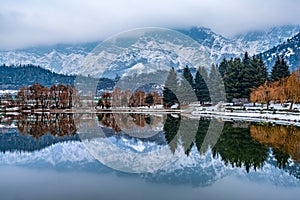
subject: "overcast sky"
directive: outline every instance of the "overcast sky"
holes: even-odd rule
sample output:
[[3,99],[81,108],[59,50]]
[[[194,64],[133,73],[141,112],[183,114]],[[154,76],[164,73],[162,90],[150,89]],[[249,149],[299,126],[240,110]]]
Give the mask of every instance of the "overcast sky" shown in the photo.
[[113,34],[133,28],[148,27],[181,28],[195,26],[202,26],[210,28],[215,32],[227,36],[231,36],[235,34],[249,30],[268,28],[276,25],[291,24],[300,24],[300,1],[296,0],[44,0],[0,0],[0,49],[20,48],[37,45],[43,45],[59,43],[73,43],[100,40],[107,38]]

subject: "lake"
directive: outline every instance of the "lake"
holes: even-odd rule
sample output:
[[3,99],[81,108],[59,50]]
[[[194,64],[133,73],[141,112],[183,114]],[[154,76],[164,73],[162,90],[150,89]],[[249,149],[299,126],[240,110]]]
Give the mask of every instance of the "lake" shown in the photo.
[[0,191],[1,199],[119,199],[290,199],[300,197],[300,127],[264,122],[255,122],[237,121],[203,117],[192,119],[176,114],[102,113],[100,114],[39,114],[22,116],[16,115],[0,115]]

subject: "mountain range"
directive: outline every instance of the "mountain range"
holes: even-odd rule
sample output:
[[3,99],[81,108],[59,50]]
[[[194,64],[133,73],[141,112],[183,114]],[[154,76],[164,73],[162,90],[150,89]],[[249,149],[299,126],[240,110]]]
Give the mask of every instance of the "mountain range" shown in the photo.
[[[97,76],[104,76],[109,78],[113,78],[117,75],[134,75],[137,73],[149,73],[172,66],[178,69],[183,68],[186,64],[193,65],[190,61],[199,61],[200,65],[211,62],[218,63],[224,58],[236,57],[243,55],[246,51],[251,55],[263,53],[262,55],[269,69],[273,66],[277,54],[285,57],[292,71],[299,66],[299,39],[300,25],[287,25],[270,28],[265,30],[251,31],[230,37],[223,36],[212,31],[211,29],[202,27],[193,27],[189,29],[177,29],[168,35],[152,32],[144,33],[142,40],[138,39],[134,40],[118,40],[118,45],[109,44],[107,41],[98,46],[99,41],[79,44],[61,44],[50,46],[37,47],[15,50],[0,50],[0,64],[34,64],[57,73],[66,74],[79,74]],[[191,48],[187,48],[188,43],[190,42],[189,37],[199,43]],[[95,52],[102,53],[100,59],[96,60],[90,55]],[[92,65],[96,62],[101,68]],[[184,35],[178,39],[179,32]]]

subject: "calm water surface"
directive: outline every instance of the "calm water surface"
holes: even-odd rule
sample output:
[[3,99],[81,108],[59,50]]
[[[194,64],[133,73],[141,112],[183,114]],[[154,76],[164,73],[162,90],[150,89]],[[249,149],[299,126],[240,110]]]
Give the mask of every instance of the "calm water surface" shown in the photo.
[[177,115],[158,115],[118,114],[107,113],[98,115],[82,115],[78,116],[62,114],[53,115],[15,116],[1,116],[0,135],[0,199],[142,199],[294,199],[300,196],[300,127],[260,122],[226,121],[208,118],[192,119]]

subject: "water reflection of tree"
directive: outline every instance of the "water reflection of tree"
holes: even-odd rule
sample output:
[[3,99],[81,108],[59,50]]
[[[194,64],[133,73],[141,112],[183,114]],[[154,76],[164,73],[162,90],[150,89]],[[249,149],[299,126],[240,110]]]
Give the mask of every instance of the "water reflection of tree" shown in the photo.
[[223,129],[222,133],[217,143],[213,148],[213,155],[215,156],[220,155],[225,164],[230,164],[234,167],[240,167],[244,166],[248,173],[252,166],[255,170],[258,168],[262,168],[264,162],[267,158],[268,154],[268,148],[252,138],[250,134],[250,128],[245,128],[237,127],[233,128],[233,122],[226,122]]
[[173,117],[173,116],[169,114],[168,116],[167,114],[167,118],[165,122],[163,130],[164,130],[166,140],[169,145],[170,148],[173,153],[174,153],[177,148],[178,142],[176,139],[175,142],[171,142],[174,141],[174,138],[177,134],[179,129],[181,118],[182,117]]
[[277,161],[277,164],[279,168],[285,168],[287,164],[288,160],[290,157],[290,155],[275,148],[273,150],[273,154]]
[[100,121],[101,123],[104,127],[111,128],[116,132],[120,132],[121,130],[121,129],[116,121],[116,120],[113,114],[111,113],[102,113],[97,115],[99,123]]
[[74,135],[76,134],[76,127],[73,116],[72,114],[36,114],[34,115],[28,115],[30,116],[22,115],[18,116],[17,121],[17,126],[20,133],[25,134],[31,135],[36,138],[38,138],[49,133],[54,136],[58,136],[60,137]]
[[201,149],[203,143],[209,127],[210,123],[211,120],[206,118],[200,118],[199,123],[199,125],[197,133],[195,140],[197,148],[200,153]]
[[293,159],[299,162],[300,160],[300,128],[293,126],[288,126],[280,125],[274,126],[268,123],[264,125],[252,125],[250,128],[251,136],[256,140],[265,145],[269,147],[273,147],[274,156],[277,160],[279,166],[284,167],[288,159],[289,155],[291,155]]
[[97,115],[98,119],[98,120],[104,127],[111,128],[116,132],[118,133],[122,130],[129,130],[133,128],[140,128],[140,129],[148,126],[152,129],[155,130],[156,127],[161,123],[162,123],[162,117],[155,116],[147,114],[129,113],[102,113]]
[[200,153],[200,151],[201,147],[207,132],[209,126],[210,120],[206,119],[207,118],[202,118],[199,120],[193,120],[186,118],[182,118],[181,116],[175,117],[171,115],[167,115],[167,118],[164,125],[164,131],[166,140],[169,146],[171,151],[174,153],[178,146],[179,142],[180,142],[183,147],[186,154],[188,156],[194,144],[196,143],[197,148]]
[[[227,166],[229,164],[235,167],[245,167],[248,173],[251,167],[255,169],[262,168],[265,161],[267,160],[269,147],[273,147],[273,154],[277,161],[279,167],[284,169],[291,154],[294,160],[299,160],[300,129],[293,126],[267,126],[250,125],[250,123],[242,122],[236,123],[230,122],[226,122],[217,143],[212,149],[214,157],[220,156]],[[199,120],[186,119],[182,117],[174,117],[168,114],[164,126],[165,137],[171,151],[174,153],[178,147],[180,142],[187,156],[189,155],[191,148],[195,144],[200,154],[206,153],[203,149],[207,134],[212,121],[210,119],[202,118]],[[197,134],[193,136],[191,133],[196,127],[197,129]],[[218,121],[214,120],[213,126],[217,126]],[[198,124],[198,128],[194,125]]]
[[[251,138],[249,127],[245,126],[241,127],[233,127],[235,124],[227,122],[217,143],[213,148],[213,152],[214,156],[220,155],[225,164],[230,164],[233,166],[240,167],[245,166],[246,170],[249,171],[250,167],[254,167],[254,169],[261,168],[268,155],[268,149],[263,145],[256,141]],[[164,127],[165,137],[170,148],[173,153],[174,153],[178,146],[180,140],[187,156],[195,142],[198,151],[202,154],[206,152],[201,152],[204,140],[207,135],[208,129],[210,125],[211,121],[210,119],[202,118],[198,120],[185,119],[181,117],[177,118],[168,115]],[[193,138],[189,137],[193,135],[189,134],[196,128],[197,131]],[[195,127],[196,124],[199,127]],[[214,122],[217,123],[216,119]]]

